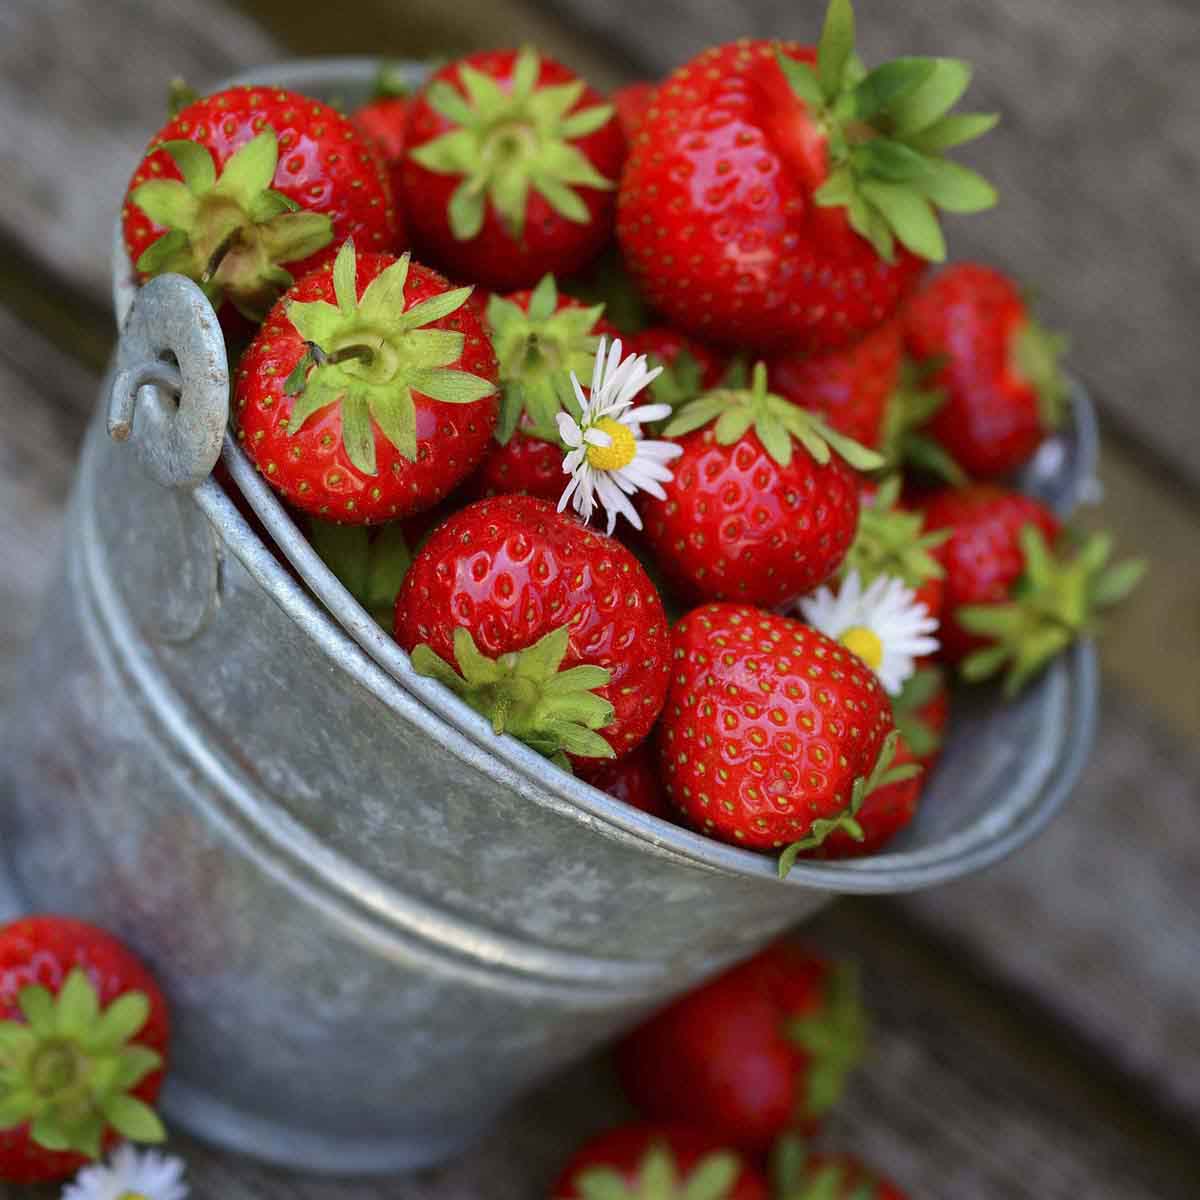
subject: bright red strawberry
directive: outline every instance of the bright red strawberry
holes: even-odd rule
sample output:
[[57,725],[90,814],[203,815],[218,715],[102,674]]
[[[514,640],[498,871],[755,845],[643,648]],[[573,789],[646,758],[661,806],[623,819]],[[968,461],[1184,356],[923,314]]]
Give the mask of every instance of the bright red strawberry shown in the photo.
[[894,475],[863,493],[857,531],[840,569],[843,576],[852,569],[857,571],[863,584],[868,585],[882,575],[897,577],[916,591],[916,599],[924,604],[930,616],[939,619],[943,609],[945,570],[935,553],[937,548],[949,538],[946,530],[925,532],[925,516],[920,512],[912,512],[900,506],[901,478]]
[[415,198],[407,213],[415,246],[454,277],[471,279],[500,292],[531,286],[549,271],[564,276],[583,268],[611,239],[615,206],[613,192],[622,164],[624,140],[612,106],[559,62],[529,49],[479,52],[441,68],[412,102],[406,134],[408,152],[404,172],[404,195]]
[[155,135],[133,176],[122,212],[125,246],[142,279],[168,272],[182,273],[199,282],[216,308],[226,300],[252,321],[260,321],[281,293],[302,275],[331,260],[344,240],[352,237],[363,250],[390,251],[396,238],[396,217],[385,167],[363,135],[338,111],[308,97],[278,89],[245,86],[229,89],[188,105]]
[[673,630],[673,675],[658,734],[660,777],[672,802],[700,831],[726,842],[757,849],[781,849],[780,874],[785,876],[800,851],[819,845],[834,829],[843,828],[855,836],[855,819],[865,799],[878,787],[893,780],[890,770],[896,739],[890,702],[875,674],[845,647],[802,623],[740,604],[709,604],[691,611]]
[[768,360],[769,382],[773,390],[805,409],[822,414],[832,428],[872,449],[880,448],[883,423],[888,401],[899,381],[902,358],[902,331],[898,320],[888,320],[849,347],[819,355],[785,353]]
[[834,964],[785,940],[673,1002],[628,1036],[617,1048],[616,1063],[622,1086],[631,1101],[646,1118],[685,1123],[724,1138],[747,1153],[765,1151],[785,1130],[811,1130],[840,1097],[847,1077],[862,1057],[866,1027],[854,972],[847,964]]
[[358,525],[389,521],[435,505],[473,470],[487,450],[496,418],[496,366],[489,339],[475,311],[465,304],[470,288],[452,288],[443,277],[403,256],[358,254],[347,241],[335,262],[302,279],[275,307],[238,365],[234,415],[240,442],[270,484],[298,509],[329,519]]
[[480,495],[522,492],[557,502],[569,480],[563,471],[564,454],[555,422],[567,373],[573,370],[582,381],[590,378],[601,335],[617,332],[602,318],[603,304],[587,307],[559,292],[553,275],[546,275],[535,289],[489,298],[486,315],[498,360],[501,397],[500,416],[495,435],[497,443],[486,457],[475,482]]
[[587,781],[597,788],[635,808],[668,821],[673,819],[673,814],[658,780],[655,757],[651,745],[643,742],[631,753],[618,760],[605,762],[598,767],[588,770],[586,774]]
[[970,78],[966,64],[946,59],[903,59],[866,74],[853,50],[854,21],[849,0],[831,0],[819,46],[748,40],[710,49],[680,68],[661,85],[631,144],[618,198],[618,233],[627,262],[651,304],[682,329],[716,342],[793,352],[823,352],[847,345],[889,317],[930,260],[941,261],[946,250],[934,208],[972,212],[993,205],[996,193],[980,176],[943,158],[943,151],[991,128],[993,118],[947,114]]
[[565,752],[579,759],[619,757],[631,751],[649,732],[664,702],[670,669],[669,632],[660,599],[641,566],[626,548],[535,497],[508,495],[478,501],[455,514],[431,535],[407,574],[396,604],[396,637],[421,673],[436,677],[491,719],[498,733],[507,731],[562,764]]
[[592,1139],[573,1156],[549,1195],[551,1200],[768,1200],[768,1189],[762,1176],[723,1140],[679,1125],[631,1124],[615,1128]]
[[859,511],[857,476],[849,463],[865,469],[877,464],[879,457],[829,429],[818,417],[766,391],[766,367],[756,365],[751,389],[718,389],[705,394],[676,413],[664,432],[682,445],[684,454],[673,463],[674,479],[664,485],[666,499],[645,498],[642,504],[646,541],[669,578],[687,597],[707,599],[734,599],[767,607],[777,607],[817,587],[837,570],[855,535]]
[[617,118],[627,142],[631,142],[653,102],[657,85],[647,81],[638,81],[616,90],[611,97],[616,110]]
[[1007,475],[1028,460],[1046,435],[1061,423],[1067,387],[1057,365],[1066,339],[1046,332],[1033,318],[1016,284],[998,270],[970,262],[949,267],[924,286],[905,309],[908,349],[917,360],[938,363],[931,381],[944,392],[947,401],[933,416],[930,430],[939,443],[970,475],[989,478]]
[[1121,601],[1139,582],[1146,568],[1140,559],[1109,565],[1111,538],[1105,533],[1093,533],[1073,554],[1053,547],[1060,529],[1054,515],[1033,499],[988,484],[938,494],[927,506],[927,525],[954,531],[940,551],[948,573],[943,645],[949,661],[959,661],[965,679],[982,680],[1005,669],[1005,689],[1011,696],[1076,639],[1095,630],[1097,613]]
[[771,1180],[773,1200],[908,1200],[895,1185],[881,1177],[853,1155],[824,1153],[810,1155],[797,1138],[784,1138],[774,1150],[771,1161]]
[[4,1049],[0,1088],[0,1179],[14,1183],[31,1183],[66,1178],[119,1139],[147,1142],[164,1141],[165,1130],[152,1108],[162,1084],[169,1032],[168,1014],[162,994],[146,968],[114,937],[81,921],[59,916],[34,916],[0,927],[0,1043]]
[[379,74],[373,99],[351,114],[351,121],[373,144],[388,173],[396,214],[396,232],[391,249],[401,249],[408,244],[403,212],[403,168],[405,153],[405,133],[411,90],[398,71],[385,67]]
[[[650,368],[663,367],[662,373],[647,390],[650,402],[667,404],[674,410],[719,385],[724,377],[728,364],[726,356],[710,347],[667,326],[652,326],[626,337],[625,342],[628,352],[646,355]],[[661,422],[650,428],[660,428],[667,422]]]

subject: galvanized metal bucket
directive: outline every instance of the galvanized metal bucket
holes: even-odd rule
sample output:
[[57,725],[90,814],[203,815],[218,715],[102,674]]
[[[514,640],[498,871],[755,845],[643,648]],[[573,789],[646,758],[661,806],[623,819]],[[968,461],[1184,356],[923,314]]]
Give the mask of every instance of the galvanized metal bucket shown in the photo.
[[[225,431],[229,376],[218,323],[197,287],[173,276],[136,291],[118,239],[115,283],[122,338],[85,446],[69,512],[64,561],[28,664],[26,694],[3,716],[0,768],[6,882],[23,908],[75,912],[111,928],[144,953],[168,989],[177,1024],[166,1110],[186,1128],[221,1145],[297,1167],[369,1172],[428,1164],[454,1155],[520,1092],[630,1024],[642,1013],[810,915],[838,893],[884,893],[935,886],[996,862],[1041,830],[1073,788],[1093,738],[1097,685],[1093,648],[1078,644],[1014,706],[981,694],[958,707],[947,753],[913,827],[887,853],[857,862],[800,864],[780,883],[772,859],[717,843],[634,810],[559,771],[412,669],[406,656],[331,575]],[[1072,429],[1045,446],[1028,473],[1028,486],[1066,512],[1092,487],[1096,434],[1086,396],[1076,387]],[[369,88],[377,63],[353,60],[291,64],[255,72],[253,78],[354,102]],[[218,453],[275,546],[265,543],[209,474]]]

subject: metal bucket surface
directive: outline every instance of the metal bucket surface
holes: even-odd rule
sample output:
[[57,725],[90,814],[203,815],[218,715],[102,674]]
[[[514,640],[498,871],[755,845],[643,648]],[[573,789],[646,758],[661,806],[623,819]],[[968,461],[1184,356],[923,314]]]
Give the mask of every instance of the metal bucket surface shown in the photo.
[[[275,546],[268,546],[221,488],[207,477],[227,423],[228,373],[216,318],[194,284],[167,276],[137,292],[118,236],[113,279],[123,338],[102,397],[124,397],[109,422],[133,447],[109,439],[103,403],[87,439],[68,518],[64,565],[29,660],[29,695],[4,715],[0,743],[3,833],[12,889],[22,907],[75,912],[110,927],[142,952],[165,982],[177,1020],[168,1113],[209,1140],[290,1165],[340,1171],[386,1170],[435,1162],[455,1153],[516,1095],[681,989],[744,955],[842,892],[901,892],[955,879],[1001,859],[1041,829],[1068,796],[1086,758],[1095,726],[1096,666],[1092,646],[1077,644],[1015,705],[981,691],[956,707],[952,738],[914,824],[884,855],[841,863],[801,863],[780,883],[771,857],[729,847],[631,809],[555,768],[412,669],[406,656],[340,586],[228,434],[220,452],[232,478]],[[1086,395],[1076,386],[1072,428],[1043,446],[1024,482],[1064,513],[1094,488],[1095,428]],[[355,104],[366,95],[379,63],[334,59],[267,67],[235,82],[270,82]],[[178,411],[158,384],[183,385]]]

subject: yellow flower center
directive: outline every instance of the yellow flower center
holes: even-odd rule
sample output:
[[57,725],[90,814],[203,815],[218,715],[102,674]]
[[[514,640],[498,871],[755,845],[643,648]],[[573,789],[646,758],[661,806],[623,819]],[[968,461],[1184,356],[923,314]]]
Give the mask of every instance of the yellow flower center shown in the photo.
[[842,644],[861,659],[873,670],[877,670],[882,666],[884,648],[881,640],[871,629],[861,626],[855,626],[845,631],[839,639]]
[[626,426],[611,418],[606,417],[596,422],[593,427],[611,436],[611,444],[607,446],[588,445],[587,460],[595,470],[613,471],[621,469],[634,460],[636,453],[636,442],[633,432]]

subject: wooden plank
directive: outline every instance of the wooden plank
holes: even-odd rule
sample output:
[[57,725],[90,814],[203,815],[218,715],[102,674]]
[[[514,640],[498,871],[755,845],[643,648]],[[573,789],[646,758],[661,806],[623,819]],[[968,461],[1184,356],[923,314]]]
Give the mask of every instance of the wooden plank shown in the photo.
[[[1003,199],[996,213],[950,222],[951,249],[960,257],[978,256],[1010,269],[1041,291],[1046,318],[1072,335],[1075,362],[1119,419],[1194,483],[1200,482],[1200,423],[1195,420],[1193,385],[1200,367],[1191,320],[1200,283],[1200,223],[1191,186],[1200,168],[1200,141],[1193,135],[1200,119],[1200,27],[1194,6],[1174,0],[1148,0],[1137,7],[1137,37],[1130,37],[1129,10],[1123,0],[1089,0],[1084,20],[1078,7],[1035,0],[930,0],[905,5],[888,0],[857,0],[866,61],[919,51],[965,57],[976,66],[969,107],[1003,112],[1005,121],[970,156],[997,182]],[[653,78],[665,73],[706,46],[745,35],[816,40],[823,2],[799,5],[792,0],[671,0],[651,5],[638,0],[538,0],[541,9],[573,17],[585,32],[615,45],[631,69]]]

